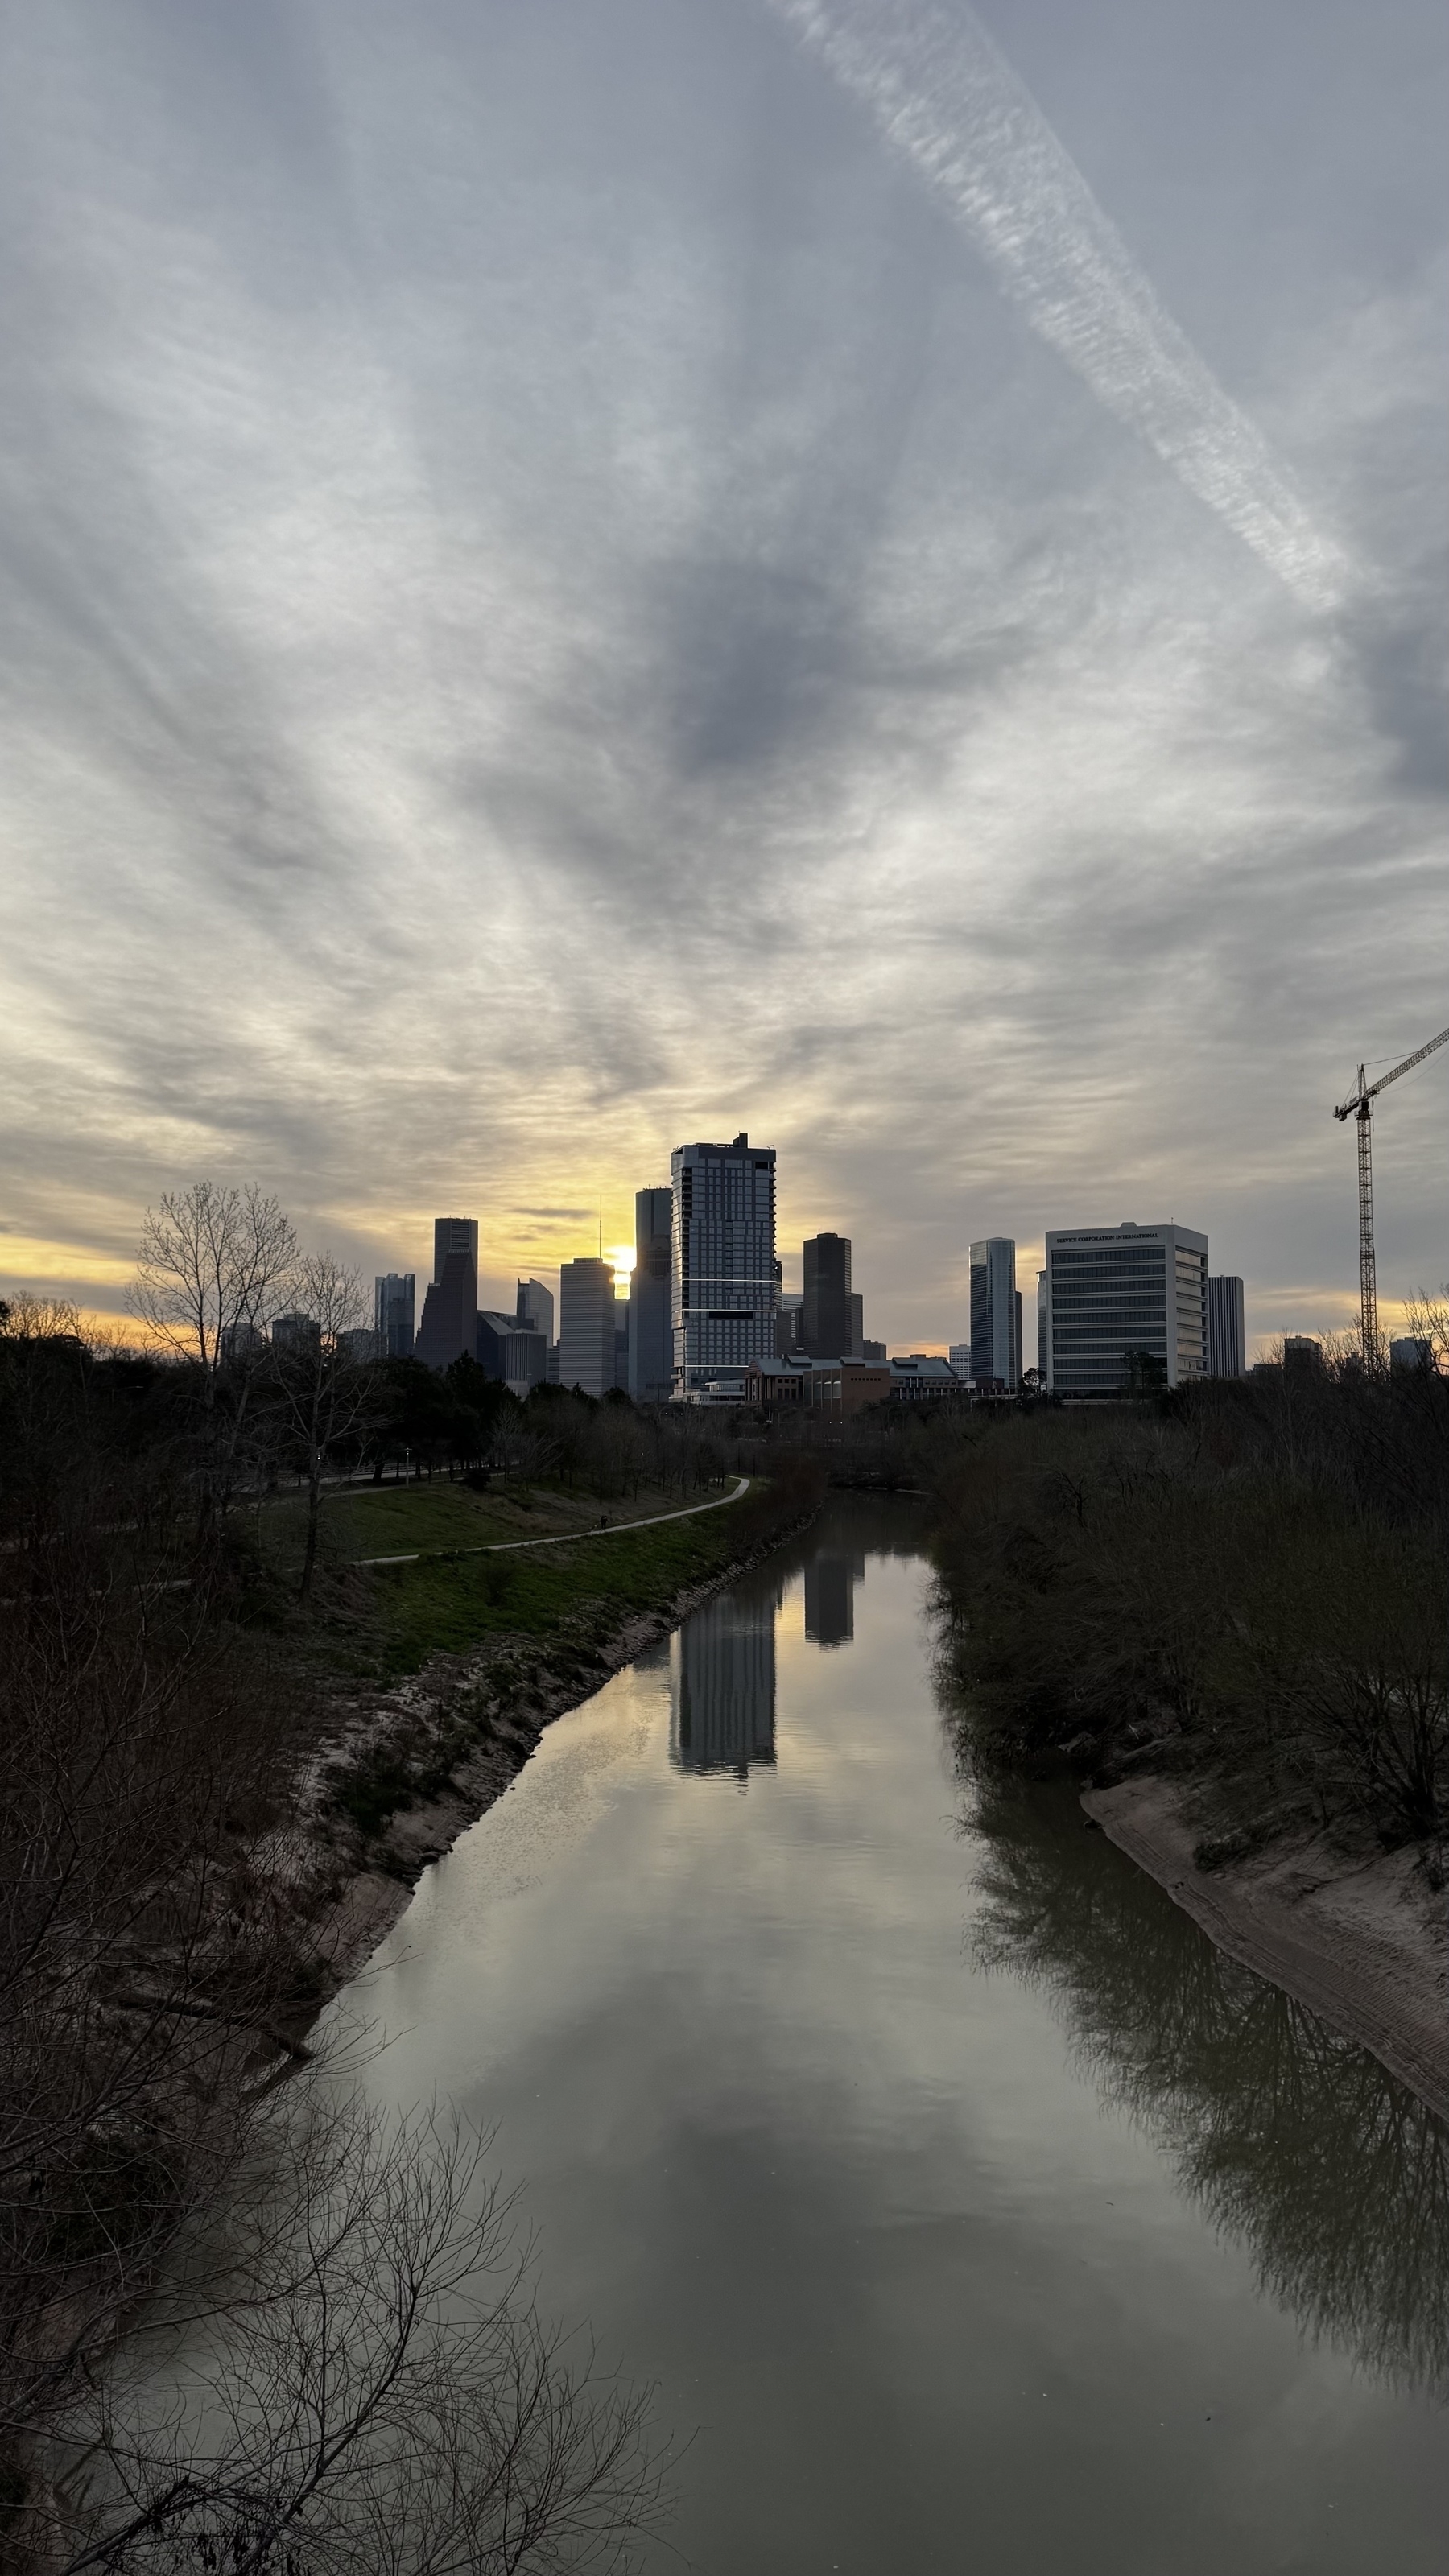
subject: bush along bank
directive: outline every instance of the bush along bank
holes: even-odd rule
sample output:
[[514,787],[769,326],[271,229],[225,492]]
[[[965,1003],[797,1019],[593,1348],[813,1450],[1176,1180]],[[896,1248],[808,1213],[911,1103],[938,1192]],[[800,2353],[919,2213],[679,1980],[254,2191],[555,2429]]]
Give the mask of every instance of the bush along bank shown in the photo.
[[1449,1794],[1449,1388],[1440,1380],[1374,1381],[1344,1367],[1305,1386],[1204,1387],[1184,1401],[1007,1419],[938,1461],[936,1540],[941,1666],[956,1700],[962,1757],[983,1783],[1064,1766],[1076,1773],[1085,1811],[1231,1956],[1278,1983],[1376,2056],[1430,2107],[1449,2118],[1449,1943],[1446,1939],[1444,1826]]

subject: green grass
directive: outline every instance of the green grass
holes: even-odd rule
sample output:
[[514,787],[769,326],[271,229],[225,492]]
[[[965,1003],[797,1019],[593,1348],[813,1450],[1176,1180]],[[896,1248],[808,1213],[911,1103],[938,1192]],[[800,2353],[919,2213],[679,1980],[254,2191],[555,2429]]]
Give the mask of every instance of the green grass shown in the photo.
[[[595,1528],[602,1510],[611,1524],[680,1508],[679,1497],[643,1490],[637,1497],[600,1503],[595,1496],[541,1485],[533,1488],[527,1503],[501,1489],[477,1494],[460,1483],[441,1480],[431,1483],[381,1486],[330,1493],[324,1501],[321,1524],[323,1546],[332,1563],[353,1563],[368,1557],[430,1549],[459,1549],[553,1535],[576,1528]],[[305,1499],[291,1496],[268,1505],[262,1518],[265,1550],[286,1565],[300,1565],[305,1535]]]
[[583,1540],[571,1546],[482,1557],[436,1557],[369,1571],[380,1661],[390,1675],[416,1671],[434,1652],[464,1653],[492,1634],[507,1632],[551,1643],[569,1626],[582,1651],[617,1628],[624,1617],[660,1608],[685,1586],[705,1579],[740,1551],[744,1503],[636,1532]]

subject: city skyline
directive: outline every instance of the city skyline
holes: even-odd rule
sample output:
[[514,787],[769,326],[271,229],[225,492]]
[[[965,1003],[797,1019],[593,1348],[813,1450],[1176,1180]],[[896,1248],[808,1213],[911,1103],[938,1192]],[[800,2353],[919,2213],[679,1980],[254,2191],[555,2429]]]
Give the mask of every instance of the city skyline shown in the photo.
[[[950,13],[965,52],[940,83],[953,128],[905,147],[880,106],[893,66],[838,30],[911,13],[724,0],[560,0],[545,13],[439,0],[284,14],[58,1],[15,18],[1,116],[10,371],[0,895],[0,1293],[23,1288],[117,1318],[143,1208],[201,1175],[256,1182],[363,1274],[428,1273],[433,1212],[477,1209],[487,1298],[632,1234],[631,1203],[683,1135],[767,1133],[781,1154],[780,1242],[848,1232],[872,1330],[892,1344],[962,1338],[965,1244],[1001,1232],[1028,1278],[1048,1229],[1176,1211],[1248,1285],[1247,1337],[1350,1328],[1358,1299],[1353,1139],[1331,1119],[1361,1060],[1381,1069],[1444,1024],[1442,690],[1442,13],[1417,0],[1322,10],[1307,82],[1293,19],[1228,0],[1151,14],[1112,0],[997,0]],[[1394,1090],[1374,1134],[1383,1326],[1443,1276],[1445,1070],[1433,1063]],[[940,179],[994,97],[1012,101],[1066,228],[1026,219],[1021,168],[993,144],[980,203]],[[1110,272],[1121,330],[1100,328],[1057,284]]]

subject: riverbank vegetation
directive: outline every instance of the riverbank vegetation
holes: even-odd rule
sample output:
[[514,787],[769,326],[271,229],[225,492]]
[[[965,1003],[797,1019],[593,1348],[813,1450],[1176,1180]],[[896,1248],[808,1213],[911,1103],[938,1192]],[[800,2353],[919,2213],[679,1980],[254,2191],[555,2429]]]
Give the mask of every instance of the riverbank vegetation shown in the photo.
[[[492,1389],[490,1436],[470,1378],[441,1388],[431,1444],[369,1481],[397,1381],[339,1411],[325,1447],[257,1364],[96,1344],[67,1311],[21,1303],[0,1321],[0,2570],[225,2566],[303,2572],[383,2563],[358,2552],[359,2516],[392,2517],[403,2494],[433,2499],[386,2561],[400,2568],[623,2564],[652,2489],[640,2409],[543,2335],[476,2174],[458,2173],[419,2239],[421,2175],[443,2172],[432,2144],[342,2134],[309,2086],[310,2025],[340,1972],[323,1936],[351,1870],[371,1864],[391,1821],[485,1756],[502,1786],[549,1713],[605,1679],[607,1643],[630,1619],[656,1619],[803,1516],[808,1477],[762,1482],[736,1503],[727,1464],[699,1424],[655,1432],[567,1396],[522,1430]],[[227,2405],[174,2416],[149,2379],[123,2390],[140,2329],[175,2323],[179,2280]],[[684,1501],[723,1505],[649,1530],[614,1525]],[[381,1761],[369,1706],[405,1680]],[[347,2334],[326,2362],[327,2422],[308,2414],[340,2318]],[[271,2214],[239,2251],[235,2226],[251,2206]],[[517,1539],[573,1530],[539,1550]],[[349,1726],[371,1749],[348,1759]]]
[[962,1693],[977,1746],[988,1759],[1026,1765],[1060,1757],[1096,1780],[1120,1778],[1133,1764],[1179,1773],[1195,1790],[1203,1822],[1199,1859],[1208,1866],[1241,1857],[1290,1830],[1311,1828],[1364,1845],[1420,1844],[1432,1883],[1440,1885],[1449,1783],[1449,1382],[1424,1370],[1370,1378],[1349,1359],[1236,1384],[1215,1383],[1133,1407],[1011,1415],[940,1445],[932,1467],[946,1662]]

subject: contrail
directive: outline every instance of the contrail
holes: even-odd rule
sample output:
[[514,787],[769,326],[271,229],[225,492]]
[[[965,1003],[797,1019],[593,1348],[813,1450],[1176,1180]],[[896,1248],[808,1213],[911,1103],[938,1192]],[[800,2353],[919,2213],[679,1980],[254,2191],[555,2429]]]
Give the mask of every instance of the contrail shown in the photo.
[[906,155],[975,241],[1006,292],[1117,418],[1144,438],[1189,489],[1207,503],[1302,601],[1323,612],[1338,603],[1347,567],[1340,550],[1316,530],[1291,476],[1252,422],[1228,396],[1163,306],[1031,96],[968,6],[944,7],[936,0],[770,0],[776,11],[873,115],[888,140]]

